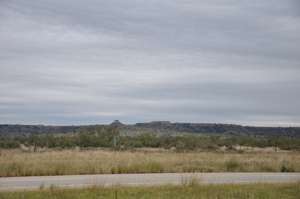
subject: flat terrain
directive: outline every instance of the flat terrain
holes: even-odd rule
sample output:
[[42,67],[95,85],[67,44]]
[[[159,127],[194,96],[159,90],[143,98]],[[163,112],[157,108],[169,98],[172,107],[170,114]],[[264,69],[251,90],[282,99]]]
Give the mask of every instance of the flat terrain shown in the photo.
[[64,175],[95,174],[139,173],[172,173],[195,172],[300,172],[300,152],[295,152],[254,151],[241,153],[235,152],[192,152],[180,153],[162,150],[128,151],[90,150],[55,150],[39,152],[23,152],[19,150],[0,150],[0,177],[27,176],[41,176]]
[[291,184],[251,184],[235,185],[231,184],[225,185],[205,185],[193,184],[177,186],[170,185],[166,186],[146,187],[110,187],[106,188],[102,187],[96,187],[80,189],[62,189],[53,187],[49,189],[44,189],[33,191],[0,192],[0,199],[75,199],[151,199],[155,198],[164,199],[231,199],[300,199],[300,183],[293,183]]
[[58,187],[76,187],[99,186],[116,186],[114,185],[130,186],[151,185],[149,186],[158,185],[166,185],[170,184],[177,185],[193,183],[210,184],[220,184],[255,183],[285,183],[300,182],[300,173],[163,173],[159,174],[115,174],[93,175],[48,176],[32,177],[16,177],[0,178],[0,190],[32,189],[37,189],[41,187],[49,187],[53,186]]

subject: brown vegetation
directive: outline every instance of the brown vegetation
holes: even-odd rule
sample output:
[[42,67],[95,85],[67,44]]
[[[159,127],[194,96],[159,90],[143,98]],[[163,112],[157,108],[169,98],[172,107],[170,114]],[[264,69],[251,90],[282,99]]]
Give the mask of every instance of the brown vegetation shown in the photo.
[[287,172],[300,171],[300,152],[246,152],[242,153],[232,152],[191,152],[181,153],[163,150],[164,151],[121,151],[99,150],[49,150],[42,152],[23,152],[20,150],[2,150],[0,154],[0,176],[29,176],[52,175],[89,174],[118,173],[147,173],[170,172],[220,172],[224,171],[239,172]]

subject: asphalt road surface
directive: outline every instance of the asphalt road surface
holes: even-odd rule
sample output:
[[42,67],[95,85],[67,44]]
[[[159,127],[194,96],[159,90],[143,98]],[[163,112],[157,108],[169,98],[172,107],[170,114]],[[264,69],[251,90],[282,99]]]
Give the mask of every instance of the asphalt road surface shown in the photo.
[[300,182],[300,173],[160,173],[156,174],[116,174],[94,175],[79,175],[57,176],[48,176],[26,177],[0,177],[0,190],[8,190],[37,189],[43,187],[49,187],[53,186],[58,187],[75,187],[98,186],[111,186],[115,185],[132,186],[136,186],[140,185],[144,186],[149,185],[149,186],[170,184],[178,185],[191,182],[195,180],[200,183],[206,184],[251,183],[277,183]]

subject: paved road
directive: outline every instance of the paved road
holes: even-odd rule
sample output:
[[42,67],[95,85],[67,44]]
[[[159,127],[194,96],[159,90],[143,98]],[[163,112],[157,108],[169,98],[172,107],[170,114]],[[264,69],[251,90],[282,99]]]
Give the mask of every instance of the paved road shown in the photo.
[[5,177],[0,178],[0,190],[34,189],[53,186],[60,187],[81,187],[97,185],[100,186],[105,186],[120,185],[129,186],[146,185],[181,184],[190,182],[195,179],[200,183],[209,184],[241,183],[277,183],[296,182],[300,182],[300,173],[160,173],[158,174],[117,174],[95,175],[80,175],[58,176],[21,177]]

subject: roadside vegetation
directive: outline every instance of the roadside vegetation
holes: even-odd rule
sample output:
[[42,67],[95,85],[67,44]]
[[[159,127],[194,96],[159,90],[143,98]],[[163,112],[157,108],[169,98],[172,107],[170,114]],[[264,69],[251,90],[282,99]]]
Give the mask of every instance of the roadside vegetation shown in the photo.
[[196,184],[177,186],[146,187],[108,187],[110,188],[97,187],[81,189],[61,189],[53,187],[49,189],[35,191],[19,192],[0,192],[0,199],[68,199],[151,199],[155,198],[166,199],[208,199],[219,199],[217,198],[227,199],[300,199],[300,183],[297,184],[266,184],[232,185],[200,185]]
[[222,135],[212,134],[181,134],[175,136],[169,135],[158,135],[154,133],[141,133],[135,136],[121,135],[117,128],[99,126],[101,127],[83,128],[74,133],[58,134],[29,134],[9,136],[10,135],[0,135],[0,148],[18,148],[22,145],[26,147],[64,148],[87,147],[98,147],[113,148],[118,150],[122,150],[145,147],[171,149],[172,148],[178,151],[205,150],[216,150],[223,146],[232,150],[234,146],[257,147],[275,147],[284,150],[300,150],[300,138],[284,136],[255,136],[226,134]]
[[172,172],[300,172],[300,153],[291,151],[287,152],[281,152],[269,151],[262,149],[260,151],[250,152],[179,152],[161,149],[144,149],[120,151],[97,149],[84,150],[78,149],[66,150],[68,149],[59,150],[47,149],[43,151],[30,152],[19,149],[6,149],[0,151],[0,177],[9,176],[32,176],[55,175],[88,174],[104,174],[127,173],[149,173]]
[[53,175],[88,174],[140,173],[181,172],[300,172],[300,138],[285,137],[233,135],[229,134],[224,135],[204,134],[159,135],[148,133],[143,133],[133,136],[121,135],[118,129],[112,126],[105,127],[99,126],[97,127],[83,128],[74,133],[56,134],[45,134],[5,135],[0,136],[0,176],[30,176]]

